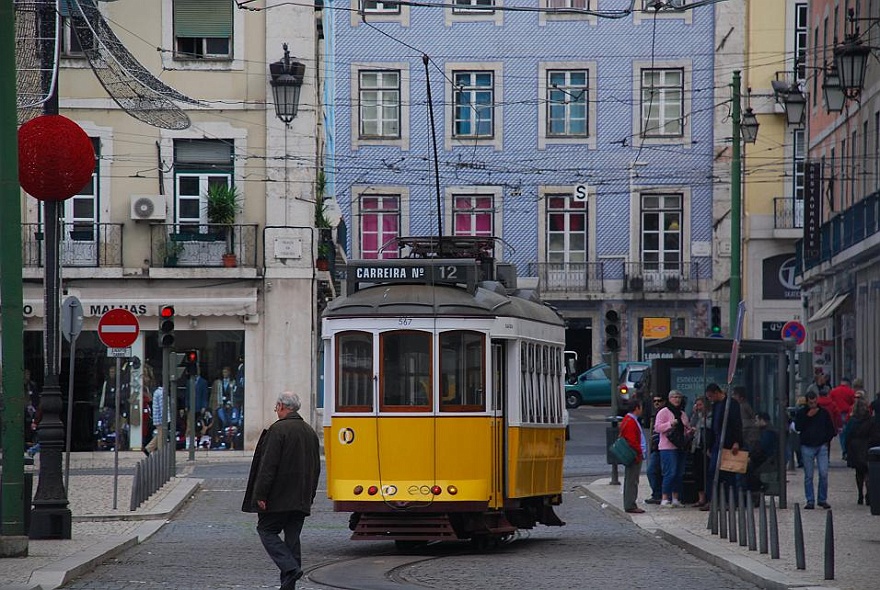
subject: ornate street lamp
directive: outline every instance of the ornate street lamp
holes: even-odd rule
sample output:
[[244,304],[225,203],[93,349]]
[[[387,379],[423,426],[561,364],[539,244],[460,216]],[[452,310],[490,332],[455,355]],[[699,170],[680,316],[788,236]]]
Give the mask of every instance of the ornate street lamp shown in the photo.
[[784,107],[786,115],[787,123],[791,125],[800,125],[803,121],[806,109],[806,99],[804,95],[796,85],[793,85],[791,89],[784,99]]
[[756,143],[759,126],[758,120],[751,107],[747,107],[740,124],[740,128],[743,142],[750,144]]
[[836,65],[833,64],[824,71],[824,76],[822,88],[826,110],[830,113],[842,112],[846,99],[846,94],[841,85],[841,80]]
[[284,57],[279,61],[270,64],[270,82],[272,89],[276,116],[287,125],[297,116],[299,99],[304,77],[305,65],[296,61],[291,61],[287,43],[283,43]]
[[847,95],[853,97],[859,94],[864,87],[864,82],[868,57],[872,50],[860,41],[856,28],[855,32],[847,34],[843,43],[838,45],[834,49],[834,62],[840,78],[840,86]]

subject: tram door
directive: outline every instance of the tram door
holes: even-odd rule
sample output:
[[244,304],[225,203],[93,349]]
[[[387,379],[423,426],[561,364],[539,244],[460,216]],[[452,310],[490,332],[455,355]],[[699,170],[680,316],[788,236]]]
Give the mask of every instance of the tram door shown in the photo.
[[493,409],[493,428],[492,439],[493,443],[492,462],[492,495],[496,502],[496,508],[503,505],[504,490],[506,489],[504,471],[506,463],[506,436],[507,410],[506,406],[507,384],[507,347],[505,341],[493,340],[491,346]]

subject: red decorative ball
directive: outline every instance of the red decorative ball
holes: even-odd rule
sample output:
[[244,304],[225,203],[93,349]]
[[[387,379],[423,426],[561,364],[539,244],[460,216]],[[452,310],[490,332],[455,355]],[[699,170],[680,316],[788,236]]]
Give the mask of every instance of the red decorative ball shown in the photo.
[[65,200],[79,193],[90,180],[95,168],[95,154],[91,140],[80,126],[68,118],[58,115],[43,115],[29,121],[20,127],[18,133],[19,157],[19,183],[27,193],[42,201],[50,200],[57,201]]

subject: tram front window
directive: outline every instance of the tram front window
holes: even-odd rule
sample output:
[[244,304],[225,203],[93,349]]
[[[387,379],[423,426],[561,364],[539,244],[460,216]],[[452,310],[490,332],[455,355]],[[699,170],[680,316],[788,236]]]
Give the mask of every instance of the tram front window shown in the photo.
[[445,412],[454,411],[485,411],[485,335],[475,332],[456,331],[440,334],[440,409]]
[[381,349],[382,360],[380,384],[381,392],[381,410],[411,410],[430,411],[432,395],[431,354],[431,334],[416,332],[389,332],[381,335]]

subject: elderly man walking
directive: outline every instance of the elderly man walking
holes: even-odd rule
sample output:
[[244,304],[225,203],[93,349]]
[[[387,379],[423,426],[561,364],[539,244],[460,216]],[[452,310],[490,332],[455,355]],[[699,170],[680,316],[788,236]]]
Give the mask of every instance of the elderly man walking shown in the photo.
[[[284,392],[278,396],[275,408],[278,420],[263,432],[256,447],[242,507],[243,512],[258,512],[257,531],[264,548],[280,570],[281,590],[294,590],[297,580],[303,576],[301,556],[300,533],[315,497],[320,473],[320,451],[318,438],[314,430],[298,414],[301,404],[299,397],[291,392]],[[280,535],[283,530],[284,540]]]

